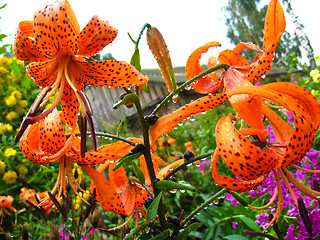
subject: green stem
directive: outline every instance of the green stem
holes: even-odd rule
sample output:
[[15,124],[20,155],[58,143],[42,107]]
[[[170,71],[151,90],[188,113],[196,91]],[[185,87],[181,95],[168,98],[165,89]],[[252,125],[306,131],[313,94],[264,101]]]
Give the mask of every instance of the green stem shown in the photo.
[[[117,135],[107,133],[99,132],[95,132],[96,137],[97,136],[106,137],[119,140],[120,141],[126,142],[127,143],[133,146],[135,145],[135,143],[125,138],[121,137]],[[74,134],[77,136],[79,136],[82,134],[79,132]],[[71,134],[66,134],[67,139]],[[91,133],[89,132],[87,132],[87,135],[91,135]]]
[[140,41],[143,33],[146,28],[148,29],[152,26],[148,23],[146,23],[142,28],[136,41],[134,41],[135,43],[135,48],[138,48],[139,44]]
[[224,194],[228,192],[228,189],[222,189],[214,195],[212,196],[204,202],[202,204],[189,214],[189,216],[182,221],[181,226],[183,226],[190,220],[198,213],[203,209],[212,203],[218,198],[222,196]]
[[[154,191],[154,195],[157,196],[160,192],[160,191],[155,185],[156,175],[154,169],[152,160],[151,156],[149,139],[148,128],[145,122],[141,105],[139,101],[135,101],[134,103],[136,107],[139,118],[141,124],[143,135],[145,149],[144,150],[144,155],[148,170],[150,178],[151,183]],[[166,223],[164,210],[162,198],[159,205],[158,212],[158,213],[161,226],[165,229],[166,227]]]
[[210,73],[218,70],[219,69],[228,69],[230,66],[226,64],[220,64],[208,69],[200,74],[187,81],[183,84],[178,87],[177,89],[173,91],[155,108],[151,114],[156,114],[164,104],[165,104],[171,99],[173,95],[177,94],[178,92],[182,90],[193,82]]
[[214,152],[215,151],[211,151],[209,152],[204,154],[198,155],[198,156],[187,161],[186,161],[172,170],[163,180],[169,180],[171,176],[172,176],[181,169],[187,165],[192,163],[198,160],[200,160],[207,157],[211,156]]

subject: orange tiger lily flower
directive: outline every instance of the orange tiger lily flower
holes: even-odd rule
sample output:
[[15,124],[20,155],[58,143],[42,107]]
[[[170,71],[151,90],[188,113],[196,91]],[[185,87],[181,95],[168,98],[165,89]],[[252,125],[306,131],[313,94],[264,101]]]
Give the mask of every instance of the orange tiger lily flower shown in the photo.
[[[285,30],[286,24],[283,10],[278,0],[271,0],[267,10],[264,30],[265,30],[263,45],[263,52],[259,47],[252,43],[239,42],[233,50],[226,49],[216,56],[210,57],[208,63],[208,69],[218,64],[224,63],[238,68],[247,75],[246,78],[252,82],[262,76],[266,71],[271,69],[271,63],[274,56],[277,44]],[[214,47],[221,46],[221,44],[217,42],[210,42],[200,47],[193,52],[188,59],[186,66],[186,76],[188,80],[203,72],[202,68],[199,61],[201,57],[201,54],[207,52],[209,48]],[[197,81],[191,84],[191,87],[196,91],[203,94],[213,93],[224,86],[226,83],[218,79],[216,71],[201,78]],[[244,50],[248,48],[257,51],[257,55],[251,64],[239,54]]]
[[[157,122],[150,128],[150,143],[153,149],[155,149],[154,143],[159,136],[169,133],[179,122],[186,118],[195,114],[209,110],[229,100],[232,105],[238,113],[239,116],[253,128],[257,128],[264,129],[263,118],[261,110],[261,101],[257,98],[251,98],[246,94],[229,97],[228,93],[234,89],[243,86],[253,86],[252,82],[262,76],[266,71],[271,69],[271,63],[274,56],[276,46],[285,29],[285,19],[283,10],[280,4],[277,0],[271,0],[266,15],[264,42],[263,52],[258,46],[251,43],[240,43],[232,50],[225,50],[216,56],[210,58],[208,64],[208,69],[218,64],[224,63],[231,66],[228,70],[223,72],[220,80],[217,78],[217,71],[207,75],[192,83],[191,87],[196,91],[203,94],[210,94],[180,108],[172,113],[159,118]],[[190,56],[186,65],[186,76],[188,80],[203,72],[200,62],[201,54],[207,52],[210,47],[221,45],[217,42],[210,42],[196,49]],[[241,51],[248,48],[257,50],[258,54],[251,64],[240,55]],[[265,130],[259,133],[259,140],[265,141],[267,134]],[[219,89],[224,87],[223,93],[213,94]]]
[[[215,181],[218,185],[233,191],[242,192],[246,192],[261,184],[268,176],[271,171],[273,172],[277,183],[277,188],[274,195],[268,204],[262,207],[258,207],[248,206],[254,209],[266,209],[278,198],[278,204],[275,216],[271,221],[267,228],[275,221],[279,219],[282,209],[282,192],[279,177],[280,174],[297,205],[297,199],[292,190],[289,182],[304,194],[315,199],[319,199],[320,193],[308,188],[294,178],[287,169],[288,164],[303,170],[315,173],[319,173],[320,171],[315,171],[303,169],[294,164],[301,160],[311,148],[318,128],[320,123],[320,115],[319,117],[320,106],[315,97],[307,90],[297,85],[289,83],[273,83],[260,86],[248,86],[240,87],[229,92],[229,96],[234,96],[247,94],[253,98],[258,98],[263,101],[262,108],[263,115],[269,122],[275,132],[276,142],[265,142],[254,140],[250,141],[247,137],[252,136],[256,139],[262,129],[252,128],[245,128],[237,130],[234,125],[235,117],[230,115],[222,118],[218,121],[215,133],[217,144],[217,148],[212,158],[212,174]],[[294,129],[286,122],[274,111],[268,107],[277,105],[285,108],[293,115],[295,124]],[[238,179],[220,175],[217,170],[217,163],[220,156],[231,171]]]
[[21,192],[19,196],[19,200],[24,201],[28,201],[32,204],[36,206],[41,204],[41,208],[45,211],[49,211],[54,205],[54,204],[50,199],[47,191],[45,192],[38,192],[38,193],[33,189],[28,189],[24,187],[21,189],[20,190]]
[[[64,131],[61,113],[54,109],[48,116],[38,122],[28,126],[21,138],[20,144],[20,148],[25,157],[35,164],[45,165],[54,162],[59,162],[59,172],[57,181],[51,192],[54,194],[57,192],[57,198],[59,198],[63,192],[66,196],[66,179],[69,182],[75,193],[77,193],[76,186],[82,191],[81,188],[73,176],[72,167],[72,162],[79,164],[94,165],[108,161],[114,161],[122,156],[116,151],[120,149],[115,146],[112,148],[108,145],[97,148],[97,150],[91,150],[85,153],[83,158],[80,153],[80,141],[79,137],[76,137],[74,133],[70,133],[71,131],[67,124]],[[71,134],[69,138],[67,138],[67,134]]]
[[5,209],[9,209],[15,212],[16,212],[16,210],[12,205],[13,201],[13,197],[11,196],[0,196],[0,217],[1,215],[0,225],[2,224],[4,216],[4,212],[5,213],[9,215],[11,214]]
[[[96,16],[93,16],[86,26],[81,31],[75,15],[68,1],[66,0],[58,0],[54,3],[36,12],[35,12],[33,21],[23,21],[19,23],[16,34],[14,45],[14,53],[18,59],[31,62],[27,67],[27,71],[29,75],[38,86],[43,89],[42,95],[35,103],[31,110],[25,118],[18,135],[17,142],[28,125],[38,121],[50,113],[56,107],[60,100],[63,114],[63,119],[71,128],[75,128],[80,104],[83,115],[90,121],[92,113],[89,101],[84,93],[84,86],[88,85],[118,87],[141,86],[145,85],[149,79],[139,72],[131,65],[126,62],[110,60],[102,61],[92,61],[89,57],[96,54],[113,41],[117,35],[117,30],[107,22],[102,20]],[[35,117],[35,112],[41,108],[58,89],[59,93],[51,107],[39,116]]]
[[[100,203],[102,209],[108,211],[129,216],[134,212],[134,209],[138,209],[142,207],[146,199],[150,196],[146,189],[142,186],[136,178],[132,177],[128,177],[123,167],[122,166],[114,171],[113,170],[117,162],[112,162],[108,161],[100,165],[96,170],[87,166],[81,166],[90,176],[92,180],[91,190],[96,186],[97,199]],[[156,176],[161,180],[169,173],[171,169],[183,163],[184,160],[178,160],[168,166],[159,156],[153,154],[151,155]],[[110,145],[110,149],[116,146],[116,151],[118,154],[124,156],[133,147],[126,142],[118,142]],[[140,167],[145,177],[145,184],[152,190],[151,182],[143,154],[140,158]],[[108,180],[101,174],[109,166]],[[142,139],[131,139],[135,142],[143,142]],[[164,167],[160,170],[159,168],[160,163]]]

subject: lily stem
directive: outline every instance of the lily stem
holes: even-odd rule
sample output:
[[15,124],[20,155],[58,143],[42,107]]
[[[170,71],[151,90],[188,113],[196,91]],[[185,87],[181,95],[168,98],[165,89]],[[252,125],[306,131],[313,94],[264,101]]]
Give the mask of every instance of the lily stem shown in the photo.
[[199,155],[198,156],[187,161],[186,161],[172,170],[163,180],[169,180],[171,176],[172,176],[181,169],[187,165],[192,163],[198,160],[200,160],[207,157],[211,156],[214,152],[215,151],[210,151],[210,152]]
[[190,220],[198,213],[206,207],[212,203],[218,198],[222,196],[224,194],[228,192],[228,189],[222,189],[214,195],[212,196],[204,202],[198,207],[193,211],[181,222],[181,226],[183,226]]
[[165,104],[175,95],[189,85],[195,81],[206,75],[219,69],[228,69],[230,66],[226,64],[220,64],[208,69],[200,74],[187,81],[183,84],[181,85],[173,91],[168,95],[166,97],[153,111],[151,114],[156,114],[164,104]]
[[[95,132],[95,135],[98,136],[102,137],[106,137],[122,141],[127,143],[133,146],[135,145],[135,143],[125,138],[121,137],[118,135],[116,135],[108,133],[99,132]],[[81,135],[80,131],[79,133],[75,133],[76,136],[80,136]],[[66,134],[67,139],[71,134]],[[85,133],[88,135],[91,135],[91,133],[89,132]]]
[[[148,128],[145,122],[141,105],[139,101],[134,101],[137,111],[141,125],[143,134],[144,144],[144,155],[148,170],[150,178],[154,192],[154,195],[157,197],[160,192],[160,191],[155,185],[156,181],[156,177],[155,173],[151,156],[149,139]],[[161,226],[165,229],[166,227],[166,223],[164,209],[162,198],[161,198],[158,210],[158,213]]]

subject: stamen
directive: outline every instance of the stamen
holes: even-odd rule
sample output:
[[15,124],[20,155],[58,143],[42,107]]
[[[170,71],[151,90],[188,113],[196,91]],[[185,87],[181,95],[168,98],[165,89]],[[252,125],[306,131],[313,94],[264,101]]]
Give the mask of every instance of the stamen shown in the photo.
[[86,147],[87,128],[87,124],[86,120],[84,116],[81,116],[80,121],[80,131],[81,135],[80,144],[80,153],[82,158],[84,158],[85,157]]
[[48,191],[48,194],[51,200],[55,205],[58,209],[59,211],[62,215],[64,220],[68,219],[67,218],[67,215],[65,209],[63,209],[61,205],[50,191]]
[[320,196],[320,192],[314,190],[307,187],[300,182],[292,176],[292,174],[285,168],[283,168],[283,170],[285,173],[289,181],[299,190],[305,195],[306,195],[314,199],[319,200]]
[[25,117],[24,117],[19,129],[19,130],[16,136],[15,140],[16,144],[20,139],[28,126],[33,123],[33,118],[35,115],[40,109],[41,108],[40,105],[44,98],[47,94],[50,91],[51,87],[47,87],[43,89],[42,90],[37,96],[37,97],[31,106],[28,112]]
[[296,197],[289,183],[287,178],[282,170],[283,169],[279,169],[279,171],[283,180],[284,181],[286,186],[287,186],[287,188],[289,191],[296,205],[298,206],[297,198]]
[[249,205],[246,205],[250,208],[256,210],[263,210],[268,208],[273,204],[276,199],[276,198],[278,195],[278,188],[276,187],[275,191],[272,197],[269,202],[270,203],[268,203],[265,205],[261,207],[257,207]]
[[66,154],[71,148],[72,147],[75,140],[75,134],[71,134],[70,138],[67,140],[65,144],[59,151],[54,154],[47,157],[44,157],[45,160],[49,162],[52,162],[57,159]]
[[278,174],[274,169],[273,172],[277,183],[278,193],[279,191],[278,198],[278,204],[275,215],[267,226],[263,231],[264,233],[274,222],[278,221],[279,218],[281,214],[282,210],[282,205],[283,199],[281,186]]
[[301,217],[308,232],[311,237],[312,235],[312,224],[308,215],[308,212],[306,208],[302,198],[300,196],[298,199],[298,207],[300,214]]
[[131,219],[133,218],[134,214],[132,213],[127,221],[126,221],[122,224],[116,227],[109,229],[107,230],[110,231],[122,228],[123,227],[128,224]]
[[315,174],[320,173],[320,170],[316,170],[306,169],[299,166],[295,164],[290,164],[297,169],[304,171],[308,173]]
[[[284,240],[283,236],[282,235],[276,222],[273,224],[273,226],[274,230],[277,235],[279,239],[280,240]],[[273,219],[273,215],[271,214],[269,214],[269,220],[271,221]]]

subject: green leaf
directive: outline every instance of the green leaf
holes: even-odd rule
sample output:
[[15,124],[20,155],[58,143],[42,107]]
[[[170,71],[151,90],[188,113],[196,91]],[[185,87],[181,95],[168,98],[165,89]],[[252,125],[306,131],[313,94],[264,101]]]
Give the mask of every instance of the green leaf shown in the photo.
[[162,232],[156,236],[150,239],[151,240],[161,240],[165,239],[169,237],[169,230],[168,229],[166,230],[163,232]]
[[238,201],[239,201],[240,204],[244,206],[248,206],[249,204],[241,195],[235,192],[231,192],[231,195]]
[[245,216],[240,216],[241,219],[245,224],[246,225],[252,230],[256,232],[260,232],[261,230],[258,224],[255,223],[255,221]]
[[186,239],[191,231],[194,231],[201,227],[203,224],[198,222],[194,222],[196,223],[193,223],[188,226],[181,232],[177,235],[175,239],[177,240],[181,240]]
[[229,240],[248,240],[250,239],[242,235],[237,234],[233,234],[231,235],[225,236],[222,238]]
[[145,184],[145,178],[143,173],[139,166],[133,161],[132,160],[133,169],[135,173],[135,174],[139,180],[140,182],[140,184]]
[[131,58],[130,63],[132,65],[140,72],[141,71],[141,67],[140,58],[139,48],[135,48],[135,50]]
[[120,132],[124,122],[124,120],[121,120],[118,126],[117,131],[117,136],[121,135],[120,134]]
[[0,7],[0,9],[4,9],[2,8],[6,7],[7,3],[6,3]]
[[122,105],[124,105],[128,107],[132,106],[133,103],[138,101],[139,100],[139,96],[138,95],[133,93],[128,93],[130,94],[125,95],[123,99],[119,101],[115,101],[114,106],[113,104],[113,109],[117,109]]
[[173,87],[173,91],[175,91],[177,87],[176,80],[172,70],[169,66],[168,68],[169,74],[171,82]]
[[117,170],[120,167],[127,162],[131,161],[138,158],[142,155],[142,152],[140,152],[130,155],[126,155],[121,158],[113,169],[113,171]]
[[156,197],[147,210],[146,217],[147,215],[147,220],[150,222],[154,221],[156,218],[157,212],[161,197],[162,197],[162,193],[161,191],[157,197]]
[[155,186],[159,189],[162,190],[170,190],[174,189],[185,190],[195,191],[197,189],[195,188],[189,184],[184,182],[175,182],[168,180],[161,180],[163,181],[156,182]]

